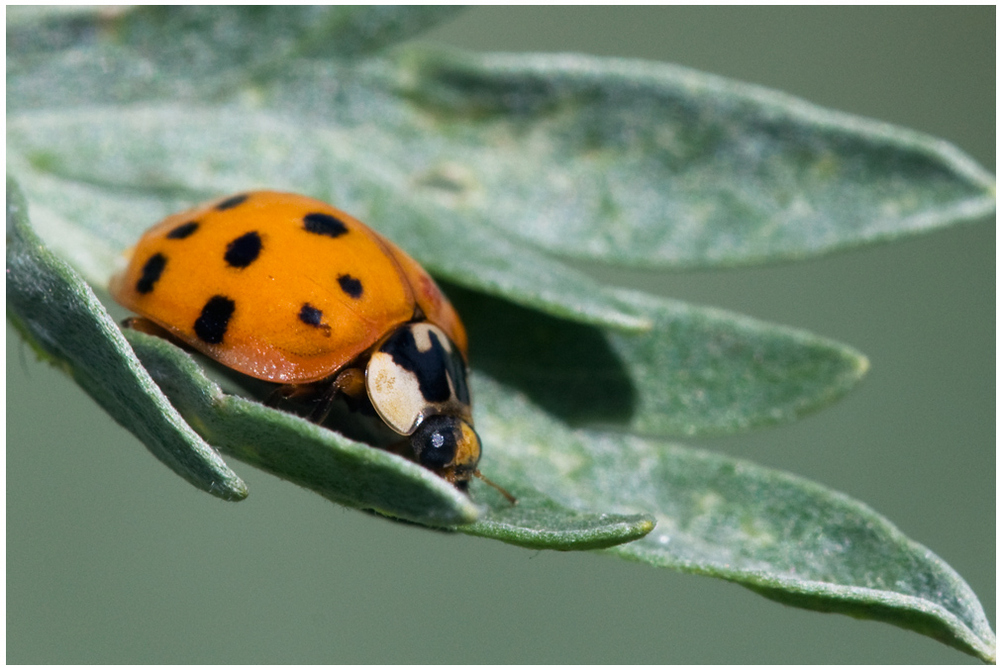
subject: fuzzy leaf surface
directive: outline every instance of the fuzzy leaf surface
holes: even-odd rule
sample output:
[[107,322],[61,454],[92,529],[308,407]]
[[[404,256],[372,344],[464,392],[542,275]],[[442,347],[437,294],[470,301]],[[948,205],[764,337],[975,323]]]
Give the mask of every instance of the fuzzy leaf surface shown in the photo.
[[[474,387],[481,415],[476,426],[485,443],[493,444],[481,465],[494,480],[527,498],[530,488],[559,505],[582,512],[652,513],[657,526],[645,537],[611,549],[620,557],[658,566],[731,580],[785,604],[887,622],[922,633],[988,662],[996,662],[996,639],[978,599],[960,576],[931,551],[906,537],[890,522],[860,502],[802,478],[727,456],[623,434],[570,429],[539,410],[523,394],[480,374]],[[505,509],[496,503],[480,523],[462,528],[471,532]]]
[[33,232],[28,222],[28,207],[16,183],[8,177],[7,186],[6,278],[8,319],[43,358],[70,375],[92,398],[120,424],[134,433],[158,459],[194,486],[227,500],[241,500],[248,494],[245,484],[223,461],[184,421],[149,376],[93,292],[68,265],[45,248]]
[[996,203],[995,177],[946,141],[887,124],[821,108],[789,95],[667,64],[571,55],[471,54],[414,49],[397,54],[396,91],[412,100],[426,124],[437,131],[379,149],[395,151],[397,169],[404,174],[438,159],[441,187],[453,189],[452,207],[484,215],[493,225],[559,255],[618,265],[674,268],[726,266],[796,259],[926,231],[994,214]]
[[[8,170],[20,174],[42,237],[96,286],[105,285],[120,252],[157,219],[207,198],[257,187],[293,190],[328,200],[374,225],[451,283],[494,296],[498,310],[531,311],[521,321],[539,346],[587,331],[585,344],[552,358],[552,368],[528,364],[518,344],[478,334],[472,350],[484,370],[473,378],[478,426],[487,444],[482,469],[522,501],[513,509],[493,491],[475,482],[474,497],[488,509],[472,511],[424,470],[368,450],[345,454],[312,425],[218,392],[164,346],[144,353],[185,417],[233,454],[347,504],[536,548],[587,549],[629,540],[618,554],[653,564],[730,579],[785,603],[879,619],[917,630],[989,661],[995,659],[995,639],[973,594],[950,568],[861,504],[802,480],[735,460],[628,434],[718,433],[792,419],[843,394],[865,370],[864,358],[843,345],[725,314],[618,292],[553,259],[552,254],[622,266],[707,267],[799,258],[950,225],[995,211],[995,179],[955,148],[923,135],[828,111],[777,93],[662,64],[568,56],[480,56],[423,49],[379,50],[439,19],[421,10],[298,9],[284,16],[258,8],[47,11],[21,14],[8,23]],[[395,501],[377,478],[338,479],[333,463],[318,477],[311,467],[326,457],[369,464],[411,491]],[[568,352],[599,352],[596,377],[586,377]],[[576,388],[588,380],[607,395],[585,404]],[[15,311],[11,319],[32,338],[39,336]],[[17,307],[27,312],[45,306],[40,296]],[[256,16],[273,29],[253,35]],[[486,312],[472,316],[481,330],[490,323]],[[101,317],[88,296],[83,313]],[[323,41],[350,33],[359,41]],[[102,383],[93,373],[78,382]]]

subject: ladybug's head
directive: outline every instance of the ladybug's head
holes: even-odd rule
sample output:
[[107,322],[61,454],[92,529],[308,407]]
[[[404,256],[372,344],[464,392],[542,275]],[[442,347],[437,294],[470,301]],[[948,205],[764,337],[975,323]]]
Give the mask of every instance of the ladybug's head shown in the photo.
[[376,347],[366,367],[365,384],[373,407],[386,424],[398,434],[408,436],[417,463],[433,471],[463,491],[467,491],[469,480],[474,476],[496,488],[513,504],[516,499],[508,492],[500,488],[480,474],[477,468],[481,453],[480,439],[472,426],[472,414],[465,362],[459,349],[439,327],[426,322],[416,322],[401,325]]
[[401,325],[381,342],[371,356],[366,369],[366,387],[374,409],[388,426],[401,435],[408,436],[417,462],[465,490],[476,469],[480,456],[480,439],[472,427],[471,407],[464,360],[459,350],[441,329],[429,323],[419,322]]
[[422,421],[410,438],[416,461],[423,466],[437,473],[463,490],[467,489],[470,478],[476,473],[481,451],[479,437],[470,424],[458,417],[447,415],[434,415]]

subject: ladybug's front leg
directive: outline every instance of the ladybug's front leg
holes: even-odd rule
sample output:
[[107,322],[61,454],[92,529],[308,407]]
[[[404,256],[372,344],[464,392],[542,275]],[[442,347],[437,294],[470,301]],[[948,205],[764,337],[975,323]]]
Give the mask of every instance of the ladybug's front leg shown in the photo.
[[276,408],[280,401],[290,399],[300,399],[314,395],[317,391],[315,385],[304,385],[288,384],[279,386],[273,390],[263,402],[264,405],[272,408]]
[[353,398],[359,396],[366,392],[364,370],[356,367],[350,367],[341,371],[323,390],[316,407],[308,418],[317,424],[322,424],[328,416],[338,395],[342,393],[347,396]]
[[185,350],[190,350],[190,347],[176,337],[167,330],[151,320],[143,317],[133,317],[128,317],[121,321],[121,327],[124,329],[129,329],[170,341],[172,343]]
[[307,418],[317,424],[322,424],[327,418],[338,395],[343,394],[349,397],[356,397],[365,392],[364,373],[362,369],[352,367],[343,370],[330,380],[306,384],[288,384],[277,387],[264,401],[264,405],[274,408],[283,400],[299,400],[312,399],[316,405]]

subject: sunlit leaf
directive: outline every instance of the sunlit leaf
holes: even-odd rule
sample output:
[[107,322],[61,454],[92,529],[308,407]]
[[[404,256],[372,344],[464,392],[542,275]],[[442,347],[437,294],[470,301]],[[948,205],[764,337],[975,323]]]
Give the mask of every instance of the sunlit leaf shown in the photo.
[[436,131],[414,136],[399,128],[406,141],[375,146],[394,155],[397,172],[411,173],[436,158],[441,170],[461,174],[461,196],[449,198],[454,209],[485,215],[496,226],[555,253],[617,265],[677,267],[733,265],[799,258],[979,219],[995,212],[995,177],[948,143],[919,133],[817,107],[788,95],[667,64],[571,55],[504,55],[412,50],[400,53],[393,91],[412,101],[419,113],[411,114]]

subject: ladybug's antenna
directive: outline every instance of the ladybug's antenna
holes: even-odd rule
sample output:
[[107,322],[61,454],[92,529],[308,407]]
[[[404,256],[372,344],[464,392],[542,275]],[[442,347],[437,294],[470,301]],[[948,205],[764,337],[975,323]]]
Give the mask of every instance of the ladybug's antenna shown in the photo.
[[498,491],[510,502],[512,506],[517,504],[517,499],[508,491],[482,474],[478,469],[473,471],[473,475]]

